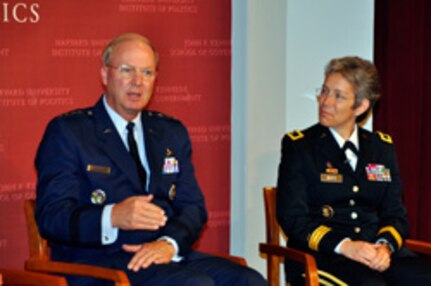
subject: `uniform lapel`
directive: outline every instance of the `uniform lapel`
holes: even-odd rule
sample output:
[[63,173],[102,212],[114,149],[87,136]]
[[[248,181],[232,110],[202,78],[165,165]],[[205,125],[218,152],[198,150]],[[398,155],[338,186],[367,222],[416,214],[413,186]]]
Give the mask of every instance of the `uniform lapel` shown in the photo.
[[359,151],[360,149],[358,161],[356,169],[356,173],[358,176],[362,176],[365,171],[365,166],[371,162],[372,162],[373,154],[373,149],[370,143],[370,134],[361,128],[359,128]]
[[335,168],[339,169],[341,174],[348,174],[353,176],[354,172],[346,160],[344,155],[341,149],[332,135],[328,128],[322,126],[317,135],[319,139],[314,141],[317,142],[316,147],[325,160],[331,164]]
[[132,158],[128,152],[117,131],[106,111],[101,98],[94,108],[94,117],[96,129],[96,134],[99,139],[100,147],[106,154],[133,183],[137,188],[142,189],[141,185],[135,165]]
[[162,144],[163,136],[163,132],[155,123],[153,116],[155,116],[152,112],[144,111],[141,118],[143,122],[146,153],[151,173],[149,192],[154,193],[155,191],[156,182],[159,182],[161,178],[160,177],[162,174],[164,158],[163,156],[167,150],[163,150],[165,144]]

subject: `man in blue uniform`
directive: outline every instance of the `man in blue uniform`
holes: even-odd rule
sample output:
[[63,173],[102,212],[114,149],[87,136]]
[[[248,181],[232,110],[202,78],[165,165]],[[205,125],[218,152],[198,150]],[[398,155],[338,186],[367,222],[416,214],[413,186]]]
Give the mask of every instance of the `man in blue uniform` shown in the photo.
[[[380,91],[376,69],[371,62],[356,57],[347,57],[331,60],[325,69],[325,80],[318,94],[319,114],[319,123],[303,131],[296,131],[289,133],[282,139],[282,156],[278,174],[277,217],[282,228],[289,238],[288,245],[309,252],[316,258],[321,280],[338,285],[431,285],[431,266],[403,247],[403,243],[408,233],[408,222],[402,200],[402,189],[393,142],[390,136],[379,132],[371,133],[359,127],[357,123],[366,117],[380,96]],[[293,263],[288,262],[288,278],[294,282],[300,282],[301,269]]]
[[[266,285],[264,279],[255,271],[226,260],[194,251],[191,247],[196,242],[207,219],[207,215],[203,196],[196,180],[191,159],[191,143],[185,127],[177,120],[156,112],[143,111],[151,98],[157,73],[158,55],[148,39],[138,34],[128,33],[113,39],[104,50],[100,77],[107,91],[94,107],[73,111],[53,119],[47,128],[36,157],[36,165],[38,173],[36,219],[42,235],[51,242],[53,260],[77,262],[114,268],[126,271],[132,285]],[[96,284],[94,280],[72,277],[68,281],[75,285]]]

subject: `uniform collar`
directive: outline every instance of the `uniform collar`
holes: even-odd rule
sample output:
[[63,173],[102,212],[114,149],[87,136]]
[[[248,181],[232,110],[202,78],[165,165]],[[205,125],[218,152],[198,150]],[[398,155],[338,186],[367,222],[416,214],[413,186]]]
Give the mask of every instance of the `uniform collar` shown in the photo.
[[[117,131],[120,135],[124,133],[126,129],[128,122],[109,106],[106,99],[106,95],[104,95],[103,98],[103,103],[105,108]],[[141,113],[138,113],[138,116],[137,116],[131,121],[135,123],[135,130],[140,131],[144,130],[143,129],[142,126]],[[140,134],[139,132],[137,133]]]
[[354,129],[349,139],[347,140],[346,140],[337,133],[333,128],[329,128],[329,129],[335,140],[341,149],[343,147],[346,141],[350,141],[354,144],[357,149],[358,150],[359,150],[359,146],[358,127],[356,123],[354,126]]

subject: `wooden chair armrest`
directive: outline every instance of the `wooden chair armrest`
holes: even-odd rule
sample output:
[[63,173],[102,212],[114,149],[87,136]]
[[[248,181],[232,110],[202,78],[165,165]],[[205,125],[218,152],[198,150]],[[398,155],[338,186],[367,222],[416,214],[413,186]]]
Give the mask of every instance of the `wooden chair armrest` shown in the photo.
[[53,261],[49,261],[34,259],[28,259],[25,263],[25,269],[32,271],[50,273],[63,274],[84,276],[101,279],[108,280],[115,282],[115,286],[131,286],[127,276],[123,271],[101,267],[82,264],[76,263],[69,263]]
[[411,250],[415,252],[422,253],[422,254],[431,255],[431,243],[429,242],[415,240],[411,239],[407,239],[406,241],[405,239],[405,246]]
[[0,285],[6,285],[4,286],[11,285],[33,285],[56,286],[67,286],[66,279],[63,277],[33,272],[21,270],[0,269],[0,278],[2,277],[2,280],[0,279]]
[[247,264],[246,260],[242,257],[230,255],[217,253],[211,253],[211,255],[212,255],[224,258],[231,261],[239,264],[243,266],[247,266]]
[[260,252],[270,255],[282,257],[289,260],[293,260],[304,265],[305,267],[305,279],[306,285],[311,286],[318,286],[319,282],[317,270],[317,265],[315,260],[313,256],[307,253],[301,251],[286,247],[264,243],[260,243],[259,248]]

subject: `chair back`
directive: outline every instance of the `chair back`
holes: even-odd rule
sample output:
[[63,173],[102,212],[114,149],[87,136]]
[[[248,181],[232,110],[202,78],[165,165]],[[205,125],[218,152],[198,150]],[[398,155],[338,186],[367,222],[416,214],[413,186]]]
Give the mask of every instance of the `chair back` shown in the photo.
[[277,189],[274,187],[264,187],[264,207],[265,211],[266,231],[266,242],[271,244],[278,245],[280,244],[280,227],[276,218],[276,201]]
[[28,233],[29,251],[30,259],[46,260],[46,261],[50,260],[49,248],[47,241],[40,236],[39,230],[34,216],[36,203],[34,199],[24,200],[24,210]]
[[261,252],[267,254],[267,271],[268,285],[273,286],[280,285],[280,265],[285,259],[292,260],[304,265],[305,275],[305,286],[315,286],[319,285],[316,261],[312,255],[290,247],[284,247],[280,245],[280,236],[283,234],[280,226],[277,220],[276,212],[277,192],[277,188],[273,187],[266,187],[263,189],[266,226],[266,243],[261,243],[259,248]]
[[[264,201],[265,216],[266,228],[266,243],[273,245],[280,246],[280,227],[276,218],[276,199],[277,189],[274,187],[266,187],[263,189]],[[280,262],[283,260],[280,257],[268,254],[267,261],[267,276],[269,285],[278,285],[280,278]]]

